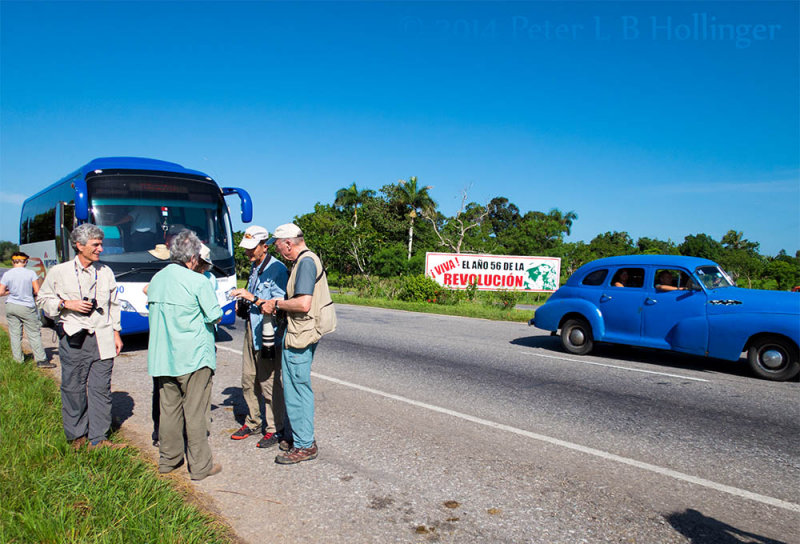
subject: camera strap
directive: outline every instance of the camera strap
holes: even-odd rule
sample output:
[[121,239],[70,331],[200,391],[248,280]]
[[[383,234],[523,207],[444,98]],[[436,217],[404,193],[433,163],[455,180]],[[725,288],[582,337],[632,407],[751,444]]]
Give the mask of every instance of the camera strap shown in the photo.
[[[81,279],[81,272],[78,267],[80,266],[79,262],[76,257],[75,264],[75,272],[79,290],[80,298],[83,299],[83,291]],[[86,292],[91,292],[92,288],[94,288],[94,300],[97,296],[97,292],[98,274],[97,270],[92,264],[88,265],[93,269],[94,273],[94,281],[93,285],[88,288]]]

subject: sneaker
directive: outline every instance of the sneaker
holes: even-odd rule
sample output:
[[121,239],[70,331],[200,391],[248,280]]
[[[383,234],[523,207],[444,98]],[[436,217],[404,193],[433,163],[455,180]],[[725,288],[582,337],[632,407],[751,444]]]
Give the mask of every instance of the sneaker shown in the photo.
[[195,481],[199,481],[211,476],[218,474],[222,471],[222,466],[219,464],[214,464],[211,469],[208,473],[202,476],[194,477],[196,476],[191,476],[191,479]]
[[292,448],[288,451],[275,457],[275,462],[279,464],[294,464],[315,459],[318,454],[318,449],[315,441],[309,448]]
[[128,445],[120,443],[113,443],[106,439],[104,439],[96,444],[89,443],[88,448],[91,451],[99,449],[105,449],[105,448],[114,450],[123,449]]
[[37,368],[49,369],[56,368],[56,364],[53,363],[48,361],[41,361],[37,362]]
[[254,430],[250,428],[245,424],[238,430],[231,435],[231,439],[236,440],[241,440],[247,438],[252,434],[254,434]]
[[270,448],[278,444],[280,440],[280,433],[270,433],[268,432],[262,437],[256,445],[256,447],[261,448]]
[[83,436],[71,441],[70,444],[73,450],[77,451],[81,449],[86,443],[87,441],[87,436]]

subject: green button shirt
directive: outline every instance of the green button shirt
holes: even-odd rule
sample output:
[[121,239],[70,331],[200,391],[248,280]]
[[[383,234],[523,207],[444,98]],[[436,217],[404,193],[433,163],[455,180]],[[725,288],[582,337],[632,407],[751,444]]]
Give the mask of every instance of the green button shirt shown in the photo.
[[170,264],[154,276],[148,288],[149,320],[148,372],[152,376],[182,376],[193,372],[203,367],[216,368],[215,340],[213,324],[221,319],[222,311],[210,283],[206,277],[179,264]]

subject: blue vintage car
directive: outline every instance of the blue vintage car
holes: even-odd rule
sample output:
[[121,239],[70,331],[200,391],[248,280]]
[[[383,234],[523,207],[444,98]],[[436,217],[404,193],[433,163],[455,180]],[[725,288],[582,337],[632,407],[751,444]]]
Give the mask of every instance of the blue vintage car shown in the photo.
[[637,255],[599,259],[582,266],[538,309],[529,324],[554,333],[559,330],[563,347],[569,352],[580,355],[589,353],[596,341],[668,350],[735,361],[745,352],[751,368],[757,376],[772,380],[789,380],[800,372],[799,352],[800,338],[800,294],[794,293],[737,288],[721,267],[707,259],[669,255]]

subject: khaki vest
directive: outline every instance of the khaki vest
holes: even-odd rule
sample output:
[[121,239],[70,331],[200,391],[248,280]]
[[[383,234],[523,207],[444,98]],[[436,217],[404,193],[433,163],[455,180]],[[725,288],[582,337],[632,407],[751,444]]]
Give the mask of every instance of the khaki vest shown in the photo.
[[327,281],[327,275],[318,256],[309,250],[304,250],[293,266],[287,285],[287,293],[289,300],[295,295],[296,270],[300,260],[308,258],[313,260],[317,270],[317,276],[312,297],[311,307],[308,313],[292,312],[287,312],[287,328],[284,342],[286,347],[301,349],[317,342],[323,335],[334,331],[336,327],[336,316]]

